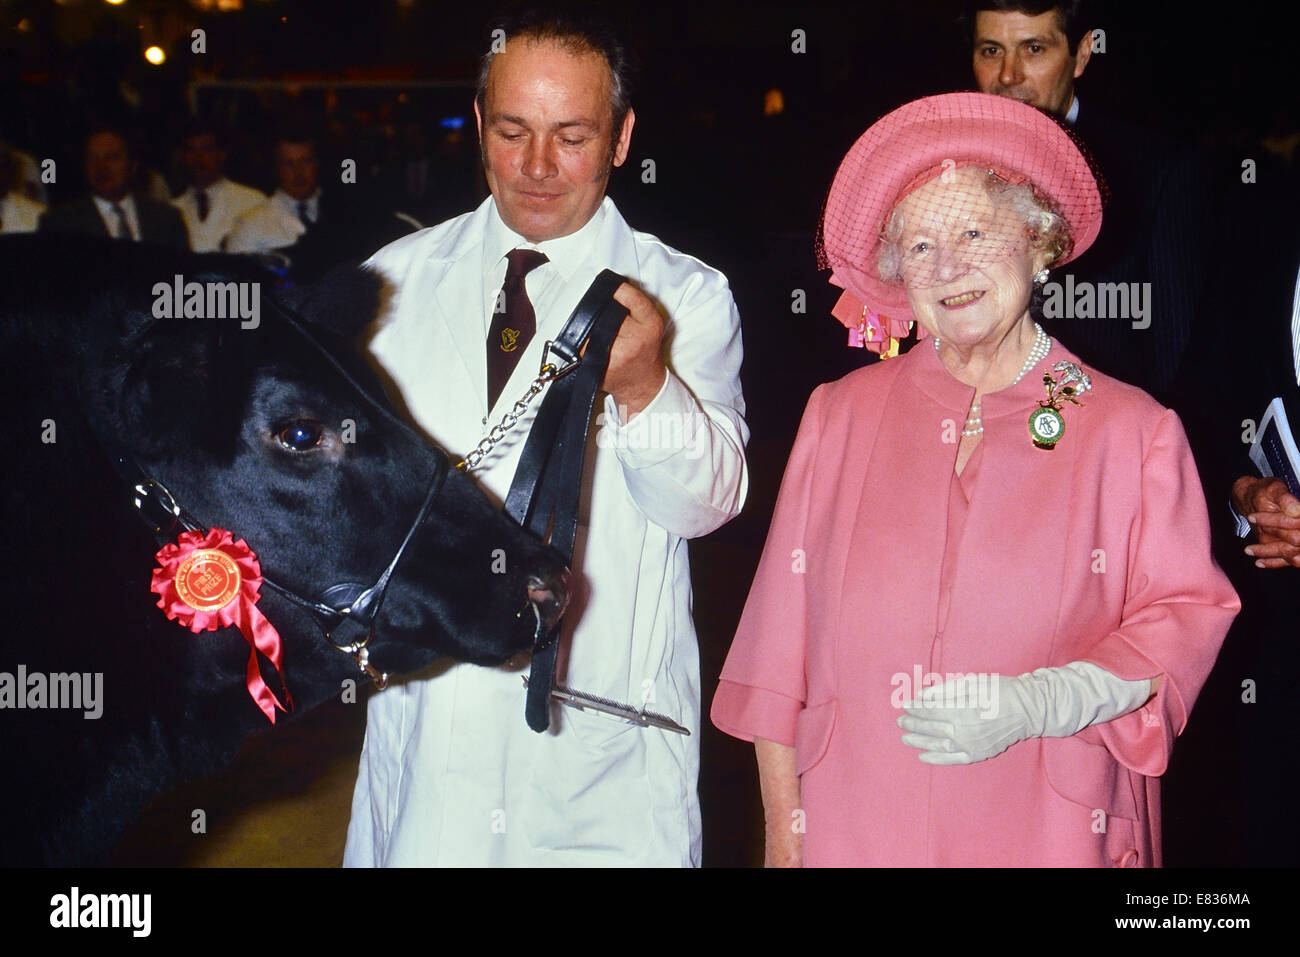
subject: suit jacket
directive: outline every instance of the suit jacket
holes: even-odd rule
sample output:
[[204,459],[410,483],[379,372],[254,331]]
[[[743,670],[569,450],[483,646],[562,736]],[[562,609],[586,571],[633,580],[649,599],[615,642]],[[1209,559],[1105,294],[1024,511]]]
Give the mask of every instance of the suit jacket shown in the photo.
[[[1296,381],[1290,320],[1300,252],[1291,213],[1300,203],[1300,184],[1285,167],[1260,164],[1257,183],[1240,182],[1240,158],[1234,156],[1225,170],[1229,188],[1222,239],[1214,257],[1214,322],[1206,324],[1192,345],[1180,388],[1180,408],[1187,409],[1189,431],[1209,503],[1217,557],[1241,596],[1243,609],[1226,641],[1222,660],[1206,688],[1207,706],[1218,710],[1200,749],[1218,760],[1185,771],[1182,787],[1169,793],[1216,807],[1228,833],[1212,839],[1224,846],[1210,862],[1224,866],[1296,866],[1300,861],[1300,821],[1294,813],[1294,796],[1300,788],[1300,769],[1292,762],[1275,760],[1279,728],[1292,737],[1300,722],[1300,697],[1295,692],[1296,675],[1300,673],[1300,568],[1258,569],[1242,550],[1257,537],[1239,538],[1228,506],[1232,483],[1238,476],[1258,474],[1248,455],[1250,440],[1272,398],[1282,397],[1294,432],[1300,432],[1300,388]],[[1187,839],[1205,844],[1199,831]],[[1183,809],[1171,802],[1171,816]]]
[[1149,328],[1134,328],[1135,318],[1043,318],[1044,328],[1070,345],[1085,361],[1168,402],[1193,330],[1200,324],[1206,291],[1208,227],[1217,223],[1202,164],[1194,154],[1146,130],[1139,129],[1095,104],[1082,103],[1074,131],[1095,161],[1111,194],[1097,241],[1076,261],[1051,276],[1060,283],[1069,272],[1077,283],[1150,283]]
[[[140,241],[189,250],[188,234],[181,216],[172,206],[135,194],[134,198],[141,235]],[[109,238],[109,233],[91,197],[87,196],[52,208],[41,217],[40,231],[89,234]]]
[[[667,319],[665,346],[669,374],[658,396],[626,425],[608,395],[588,447],[574,569],[577,588],[566,615],[559,680],[584,691],[666,713],[691,730],[690,738],[557,706],[552,731],[536,735],[524,724],[521,671],[452,664],[430,679],[400,684],[372,697],[345,858],[347,865],[698,865],[701,828],[697,794],[700,691],[686,539],[706,534],[738,514],[747,490],[739,317],[723,274],[628,226],[608,197],[590,249],[545,309],[538,301],[537,329],[494,408],[487,403],[485,235],[496,212],[490,198],[474,212],[403,238],[379,251],[369,262],[393,285],[393,299],[371,342],[371,351],[395,383],[414,421],[444,447],[459,452],[471,448],[525,390],[539,366],[545,339],[554,338],[598,271],[608,267],[628,277],[659,301]],[[475,474],[489,494],[504,499],[517,464],[529,417]]]

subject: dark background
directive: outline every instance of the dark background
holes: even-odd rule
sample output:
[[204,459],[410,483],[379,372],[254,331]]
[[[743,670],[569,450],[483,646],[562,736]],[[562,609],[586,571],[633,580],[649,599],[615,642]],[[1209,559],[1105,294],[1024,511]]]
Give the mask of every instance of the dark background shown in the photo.
[[[611,180],[610,192],[631,224],[718,267],[729,276],[744,323],[752,491],[743,517],[692,547],[706,709],[757,559],[797,420],[810,389],[867,361],[828,313],[836,294],[814,266],[813,239],[820,206],[840,159],[857,136],[880,115],[917,96],[971,87],[970,50],[951,1],[863,2],[846,5],[672,0],[610,7],[643,61],[633,99],[637,120],[628,163]],[[476,59],[489,42],[477,4],[385,0],[347,4],[246,0],[242,3],[0,0],[0,134],[21,150],[59,161],[52,201],[78,195],[80,132],[90,117],[126,118],[140,132],[143,159],[180,188],[173,149],[191,105],[213,113],[232,127],[230,176],[270,189],[269,137],[286,113],[308,114],[325,129],[324,183],[341,158],[354,158],[367,177],[394,155],[399,129],[411,116],[427,121],[445,172],[447,213],[469,210],[484,194],[470,108]],[[1254,246],[1262,258],[1294,244],[1296,207],[1258,201],[1260,195],[1294,197],[1298,103],[1294,5],[1239,2],[1211,10],[1180,4],[1113,4],[1097,18],[1107,42],[1078,84],[1082,109],[1121,116],[1197,150],[1211,178],[1216,219],[1206,225],[1226,244],[1245,245],[1246,284]],[[1244,834],[1255,790],[1270,788],[1237,759],[1235,712],[1251,656],[1227,653],[1199,703],[1166,781],[1166,864],[1215,866],[1300,861],[1294,844],[1269,854]],[[326,713],[252,745],[234,774],[163,800],[125,847],[122,863],[187,861],[186,852],[161,853],[156,832],[200,794],[229,793],[231,808],[302,789],[302,776],[286,784],[273,768],[320,774],[322,739],[355,770],[362,709],[327,706]],[[761,815],[751,747],[704,728],[702,787],[707,865],[737,865],[761,861]],[[1237,298],[1222,321],[1246,330],[1256,320]],[[1280,750],[1291,760],[1298,734],[1294,725],[1278,729]],[[149,66],[140,51],[155,42],[169,53],[165,65]],[[1241,163],[1250,157],[1259,163],[1258,184],[1241,183]],[[780,89],[785,111],[765,116],[764,96]],[[208,52],[191,55],[189,32],[204,28]],[[1227,490],[1206,488],[1216,522]],[[1251,639],[1296,644],[1295,629]],[[807,292],[807,314],[790,311],[795,289]],[[806,30],[807,53],[791,52],[794,29]],[[654,160],[655,182],[641,179],[645,160]]]

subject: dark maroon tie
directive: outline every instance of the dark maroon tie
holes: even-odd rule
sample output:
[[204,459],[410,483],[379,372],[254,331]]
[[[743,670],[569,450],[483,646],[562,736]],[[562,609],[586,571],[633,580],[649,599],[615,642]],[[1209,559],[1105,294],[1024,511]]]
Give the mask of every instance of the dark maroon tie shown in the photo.
[[507,254],[508,266],[500,297],[496,304],[499,308],[494,312],[487,339],[488,400],[490,408],[497,401],[521,355],[536,331],[535,312],[526,292],[525,276],[532,270],[548,261],[548,257],[539,251],[526,249],[516,249]]

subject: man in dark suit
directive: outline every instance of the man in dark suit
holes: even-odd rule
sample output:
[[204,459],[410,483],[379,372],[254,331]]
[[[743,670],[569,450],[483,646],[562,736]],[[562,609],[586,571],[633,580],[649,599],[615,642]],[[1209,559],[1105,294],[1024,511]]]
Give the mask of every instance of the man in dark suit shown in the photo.
[[382,246],[411,231],[414,225],[374,206],[355,184],[344,182],[326,184],[320,170],[331,168],[320,161],[315,133],[301,126],[290,124],[283,127],[274,149],[277,188],[272,194],[240,217],[228,234],[223,248],[230,253],[272,254],[287,260],[289,276],[296,281],[307,281],[322,274],[332,266],[348,260],[360,260]]
[[[1081,0],[968,0],[966,21],[971,31],[974,76],[980,91],[1022,100],[1052,114],[1071,127],[1100,172],[1110,193],[1099,238],[1066,274],[1054,274],[1044,290],[1059,297],[1044,309],[1043,326],[1089,363],[1115,377],[1137,385],[1168,403],[1204,298],[1208,234],[1203,225],[1215,221],[1212,211],[1203,208],[1211,193],[1196,155],[1099,107],[1096,101],[1081,105],[1076,86],[1092,59],[1094,40],[1091,5]],[[1087,283],[1093,301],[1085,306],[1079,296]],[[1124,296],[1113,294],[1114,284],[1123,284]]]
[[189,249],[188,234],[179,213],[169,205],[133,193],[131,187],[137,166],[127,136],[114,128],[97,128],[86,137],[84,152],[84,172],[92,195],[50,209],[41,218],[40,231],[92,234],[104,237],[167,245],[183,249]]
[[1220,286],[1213,297],[1223,320],[1206,326],[1192,343],[1180,390],[1188,428],[1211,510],[1215,555],[1241,596],[1243,606],[1197,707],[1206,712],[1197,734],[1207,740],[1203,749],[1229,756],[1218,780],[1194,781],[1198,793],[1219,805],[1216,832],[1228,830],[1233,842],[1213,864],[1293,867],[1300,863],[1300,819],[1294,812],[1300,769],[1289,757],[1300,721],[1300,642],[1296,641],[1300,608],[1300,503],[1278,479],[1260,478],[1247,453],[1269,403],[1281,397],[1294,435],[1300,428],[1300,317],[1294,309],[1300,254],[1292,213],[1300,202],[1300,183],[1280,164],[1271,168],[1261,162],[1257,182],[1237,183],[1225,206],[1224,243],[1215,270]]

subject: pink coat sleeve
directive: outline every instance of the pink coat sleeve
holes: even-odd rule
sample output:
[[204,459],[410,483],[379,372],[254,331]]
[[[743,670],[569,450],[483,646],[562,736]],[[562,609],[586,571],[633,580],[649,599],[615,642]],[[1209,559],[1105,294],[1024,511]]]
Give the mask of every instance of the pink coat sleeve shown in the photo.
[[726,733],[751,742],[756,736],[794,747],[797,716],[803,710],[807,696],[805,657],[807,638],[806,548],[805,534],[812,505],[812,490],[821,430],[820,409],[824,387],[817,388],[808,402],[784,475],[768,536],[736,635],[724,665],[710,713],[714,725]]
[[1234,590],[1211,556],[1208,517],[1198,475],[1182,426],[1174,412],[1165,409],[1143,461],[1140,516],[1130,540],[1126,597],[1119,628],[1079,657],[1128,680],[1163,675],[1158,693],[1141,708],[1117,719],[1085,729],[1078,737],[1106,748],[1120,764],[1137,773],[1157,777],[1165,772],[1175,737],[1185,728],[1190,710],[1215,661],[1222,642],[1241,605]]

